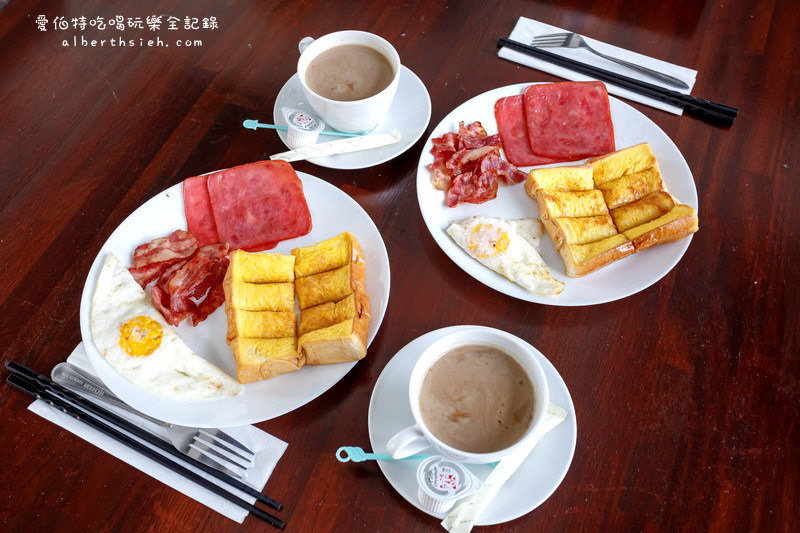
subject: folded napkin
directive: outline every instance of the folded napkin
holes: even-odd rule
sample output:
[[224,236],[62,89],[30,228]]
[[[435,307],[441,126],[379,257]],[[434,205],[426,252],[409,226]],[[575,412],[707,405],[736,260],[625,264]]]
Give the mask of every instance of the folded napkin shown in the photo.
[[542,437],[565,420],[567,413],[562,407],[550,403],[545,416],[535,433],[535,437],[526,446],[515,453],[502,459],[483,482],[483,487],[477,492],[457,504],[440,524],[451,533],[466,533],[470,531],[482,512],[492,500],[505,483],[531,453]]
[[[542,48],[544,50],[584,63],[679,92],[689,94],[695,82],[697,71],[686,68],[598,41],[582,35],[585,41],[599,52],[655,70],[682,80],[688,85],[690,89],[679,89],[665,84],[655,79],[613,62],[600,57],[586,49],[550,48]],[[575,81],[591,81],[591,77],[508,48],[500,48],[498,56],[563,78]],[[530,44],[533,38],[544,35],[569,31],[521,16],[509,38],[524,44]],[[670,105],[609,83],[605,82],[609,93],[679,115],[683,112],[682,108]]]
[[[242,523],[248,512],[192,482],[111,438],[45,403],[41,400],[36,400],[29,406],[29,410],[62,427],[92,444],[219,513],[237,522]],[[224,431],[254,452],[255,456],[253,464],[244,474],[243,482],[261,491],[287,447],[287,443],[252,426],[243,427],[225,428]],[[116,413],[145,429],[166,438],[166,430],[156,425],[138,418],[107,404],[100,404],[105,408]],[[74,349],[66,361],[97,377],[89,361],[82,343]],[[189,465],[182,465],[201,476],[225,488],[244,500],[254,504],[255,498],[226,485]]]

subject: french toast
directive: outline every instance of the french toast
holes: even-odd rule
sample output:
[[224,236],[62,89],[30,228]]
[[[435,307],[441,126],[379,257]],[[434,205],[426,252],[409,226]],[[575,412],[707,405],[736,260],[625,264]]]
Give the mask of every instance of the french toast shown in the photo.
[[230,262],[223,284],[228,325],[226,338],[235,358],[239,383],[248,383],[271,378],[277,375],[297,370],[305,364],[305,358],[297,349],[296,318],[294,302],[294,256],[271,253],[253,254],[240,250],[230,253]]
[[581,276],[633,253],[660,244],[678,240],[698,230],[697,214],[693,208],[681,204],[667,192],[655,155],[646,142],[590,159],[584,165],[532,169],[526,182],[526,193],[537,202],[543,223],[564,260],[567,274],[572,277]]
[[300,320],[298,346],[307,363],[315,365],[355,361],[366,356],[367,331],[370,319],[369,298],[365,290],[365,262],[359,243],[352,234],[346,232],[312,246],[295,249],[291,252],[295,259],[295,282],[300,310]]

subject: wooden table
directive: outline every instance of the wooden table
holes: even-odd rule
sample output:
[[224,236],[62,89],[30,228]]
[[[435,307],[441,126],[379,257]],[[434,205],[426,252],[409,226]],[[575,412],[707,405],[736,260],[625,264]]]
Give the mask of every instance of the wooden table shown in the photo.
[[[284,502],[290,530],[440,531],[438,523],[405,502],[384,479],[376,464],[340,465],[332,454],[342,443],[368,445],[366,410],[375,380],[395,352],[420,334],[445,326],[469,323],[503,328],[533,343],[553,362],[570,388],[577,412],[578,442],[572,466],[557,492],[534,512],[495,530],[798,530],[800,491],[800,368],[798,322],[800,295],[800,169],[798,92],[800,12],[792,1],[664,2],[609,1],[507,2],[364,2],[359,6],[320,1],[252,2],[27,2],[15,0],[0,15],[0,245],[0,336],[4,361],[12,358],[46,373],[79,343],[78,304],[86,274],[102,243],[127,215],[154,194],[197,173],[262,159],[284,148],[275,133],[243,130],[242,118],[270,118],[275,95],[295,70],[297,40],[345,28],[377,32],[395,44],[403,62],[427,84],[433,103],[431,127],[462,101],[497,86],[556,78],[497,58],[494,43],[523,15],[699,70],[695,94],[743,109],[730,131],[635,104],[676,142],[693,172],[699,195],[700,230],[681,262],[659,283],[622,301],[583,308],[550,307],[514,300],[482,285],[455,266],[436,245],[424,225],[417,205],[414,174],[424,141],[389,163],[361,171],[334,171],[299,162],[296,168],[325,178],[355,198],[373,218],[386,242],[394,275],[389,307],[381,330],[364,360],[329,392],[297,411],[258,426],[290,444],[267,486],[268,493]],[[239,526],[25,410],[30,399],[6,386],[0,388],[0,528],[7,530],[90,529],[222,530],[271,528],[251,517]],[[218,30],[155,31],[162,40],[201,39],[201,47],[63,47],[78,31],[37,30],[35,18],[117,16],[167,15],[217,18]],[[147,28],[124,31],[125,38],[153,37]],[[82,33],[88,40],[116,34],[91,28]]]

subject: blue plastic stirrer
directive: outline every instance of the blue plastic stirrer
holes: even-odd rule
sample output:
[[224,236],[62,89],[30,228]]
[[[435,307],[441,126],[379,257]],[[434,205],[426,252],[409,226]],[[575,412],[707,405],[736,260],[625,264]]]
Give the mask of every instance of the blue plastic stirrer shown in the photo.
[[[369,460],[373,460],[394,461],[399,459],[393,459],[389,454],[369,453],[365,452],[362,448],[358,447],[343,446],[338,449],[336,453],[337,459],[341,462],[361,462]],[[430,455],[413,455],[398,460],[419,460],[428,458]]]

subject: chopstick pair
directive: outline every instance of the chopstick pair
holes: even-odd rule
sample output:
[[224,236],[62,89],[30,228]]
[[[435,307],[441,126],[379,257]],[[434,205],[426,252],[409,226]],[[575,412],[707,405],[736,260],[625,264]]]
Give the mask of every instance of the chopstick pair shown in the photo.
[[[92,402],[81,397],[31,369],[14,361],[8,361],[5,366],[13,373],[6,378],[8,383],[20,390],[43,401],[158,463],[223,498],[276,527],[281,529],[285,528],[285,522],[242,499],[184,467],[180,463],[189,464],[241,491],[250,495],[272,508],[280,511],[283,505],[236,479],[181,453],[165,441]],[[118,427],[134,435],[172,456],[173,460],[162,455],[122,432]]]
[[505,38],[499,38],[497,48],[506,47],[589,76],[596,79],[613,84],[674,106],[681,107],[686,113],[708,122],[723,126],[731,126],[738,114],[739,109],[692,96],[668,89],[633,78],[567,58],[539,48]]

